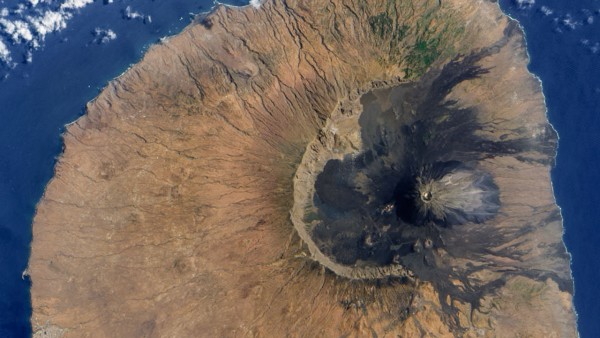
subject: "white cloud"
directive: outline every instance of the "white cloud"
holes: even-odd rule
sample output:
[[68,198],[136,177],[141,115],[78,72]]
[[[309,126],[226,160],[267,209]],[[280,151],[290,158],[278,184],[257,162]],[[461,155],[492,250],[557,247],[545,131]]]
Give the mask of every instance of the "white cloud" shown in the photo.
[[520,9],[527,9],[531,8],[535,4],[535,0],[515,0],[515,1],[517,5]]
[[44,36],[49,33],[59,31],[67,27],[67,21],[73,16],[67,12],[48,10],[42,16],[36,17],[27,17],[33,27],[35,31],[40,37],[43,41]]
[[583,21],[587,23],[588,24],[593,24],[594,22],[594,16],[593,12],[587,9],[582,9],[583,16],[585,17]]
[[30,29],[29,24],[23,21],[19,20],[11,21],[0,17],[0,26],[2,26],[4,33],[8,35],[14,43],[28,42],[33,39],[33,35]]
[[27,50],[25,54],[25,63],[31,63],[33,60],[33,52],[31,50]]
[[95,28],[93,35],[95,36],[94,41],[96,43],[100,44],[104,44],[116,39],[117,38],[117,34],[113,31],[110,29]]
[[[0,7],[0,64],[5,64],[11,67],[16,66],[11,54],[17,53],[16,49],[9,50],[7,46],[9,42],[19,47],[19,53],[23,53],[25,63],[31,62],[33,57],[33,51],[42,47],[45,39],[46,35],[60,31],[66,28],[69,20],[81,9],[93,3],[96,0],[18,0],[16,6],[9,9],[5,7]],[[104,30],[101,35],[97,36],[99,42],[104,43],[114,40],[117,35],[111,30]],[[139,13],[130,11],[132,16],[137,16],[146,21],[146,17]],[[112,3],[112,0],[103,0],[107,3]],[[0,0],[0,4],[4,4],[5,0]]]
[[88,5],[89,4],[93,3],[93,0],[67,0],[59,7],[62,9],[79,9],[84,7]]
[[579,26],[583,24],[582,23],[575,20],[571,15],[572,14],[567,14],[562,18],[561,23],[565,26],[572,30],[576,29],[578,25]]
[[148,24],[152,22],[152,19],[150,15],[145,15],[132,9],[131,6],[127,6],[125,10],[123,12],[123,16],[124,18],[129,20],[138,19],[143,20],[144,24]]
[[255,8],[257,9],[260,8],[261,4],[261,1],[259,0],[250,0],[250,5],[251,5]]
[[1,39],[0,42],[0,61],[5,64],[10,65],[12,62],[12,60],[10,52],[7,47]]
[[23,13],[27,8],[25,4],[21,3],[17,6],[17,8],[13,10],[14,15],[15,14],[19,14],[19,15]]
[[109,29],[106,33],[106,37],[110,40],[112,40],[116,39],[117,36],[115,32]]
[[144,19],[144,15],[138,12],[132,10],[131,6],[127,6],[124,12],[125,18],[130,19],[138,19],[138,18],[143,20]]
[[[59,31],[67,27],[67,21],[73,17],[73,11],[80,9],[92,3],[95,0],[65,0],[61,1],[43,0],[26,0],[19,4],[16,8],[11,11],[5,8],[0,9],[0,32],[9,37],[14,44],[27,43],[30,48],[37,49],[41,44],[47,34]],[[55,3],[48,9],[44,10],[40,9],[42,3],[48,4]],[[8,19],[12,14],[15,18]]]
[[546,6],[542,6],[540,9],[541,12],[546,16],[552,15],[555,12],[552,9]]

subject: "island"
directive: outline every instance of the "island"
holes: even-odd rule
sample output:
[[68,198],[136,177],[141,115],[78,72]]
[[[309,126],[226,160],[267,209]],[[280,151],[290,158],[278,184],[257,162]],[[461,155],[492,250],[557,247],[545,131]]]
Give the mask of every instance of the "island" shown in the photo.
[[557,149],[557,134],[549,123],[540,81],[527,70],[528,56],[522,29],[491,0],[337,0],[325,1],[265,0],[258,6],[234,7],[218,4],[211,12],[197,17],[184,31],[151,47],[141,61],[114,80],[87,106],[85,115],[66,127],[63,150],[35,214],[28,272],[31,278],[32,324],[34,337],[577,337],[570,258],[562,240],[562,218],[553,194],[550,175]]

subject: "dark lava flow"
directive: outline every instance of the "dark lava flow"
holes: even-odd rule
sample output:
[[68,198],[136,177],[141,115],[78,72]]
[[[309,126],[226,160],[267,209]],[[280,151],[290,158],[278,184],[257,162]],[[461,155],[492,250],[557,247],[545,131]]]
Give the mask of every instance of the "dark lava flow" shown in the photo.
[[427,252],[434,247],[443,247],[442,229],[450,229],[454,226],[473,226],[493,217],[498,212],[500,205],[498,188],[489,173],[477,168],[477,161],[490,155],[485,148],[495,148],[495,153],[510,151],[509,147],[490,143],[476,137],[473,133],[479,129],[474,110],[455,108],[453,102],[444,102],[445,97],[456,84],[487,72],[473,64],[479,57],[473,56],[450,64],[432,79],[426,77],[422,83],[401,85],[394,88],[370,91],[360,99],[364,108],[359,121],[365,150],[360,155],[340,160],[329,160],[316,180],[314,198],[323,222],[313,229],[313,238],[322,252],[344,265],[383,265],[399,263],[418,271],[418,265],[429,265]]
[[[503,278],[473,282],[468,275],[487,268],[504,274],[520,273],[517,267],[493,266],[484,256],[491,255],[518,260],[523,253],[507,250],[490,251],[521,236],[523,232],[508,232],[497,228],[493,221],[501,210],[500,192],[491,173],[485,171],[480,164],[481,160],[508,155],[524,161],[520,154],[533,151],[547,155],[547,161],[552,161],[556,145],[556,134],[548,124],[544,139],[528,137],[496,141],[481,138],[476,132],[491,127],[478,121],[476,108],[465,108],[446,98],[452,89],[461,82],[481,76],[489,72],[476,64],[484,57],[495,52],[494,47],[474,55],[460,57],[439,70],[430,71],[417,83],[403,84],[392,88],[372,90],[361,98],[363,110],[359,121],[364,150],[358,155],[348,155],[342,160],[330,159],[316,179],[314,199],[320,221],[312,230],[311,236],[320,250],[339,264],[355,267],[369,267],[399,264],[409,269],[420,279],[432,282],[442,297],[448,295],[476,305],[483,294],[503,284]],[[532,272],[530,278],[543,278]]]

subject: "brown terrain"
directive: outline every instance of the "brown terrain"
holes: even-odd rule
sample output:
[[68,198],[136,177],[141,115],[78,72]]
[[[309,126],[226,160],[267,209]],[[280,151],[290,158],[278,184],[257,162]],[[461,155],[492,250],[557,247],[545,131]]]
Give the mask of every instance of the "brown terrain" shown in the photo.
[[[219,6],[178,35],[152,47],[141,61],[109,84],[87,107],[87,114],[69,125],[64,135],[64,151],[36,211],[29,268],[33,314],[31,320],[36,337],[577,337],[569,258],[562,241],[562,220],[553,195],[549,172],[556,152],[556,134],[547,121],[540,82],[527,71],[528,58],[522,30],[490,0],[345,0],[319,1],[267,0],[260,8]],[[469,165],[442,179],[485,176],[486,187],[464,186],[476,196],[470,200],[454,190],[445,194],[436,210],[411,229],[408,251],[398,255],[404,244],[385,247],[383,260],[357,259],[353,252],[339,252],[334,239],[319,237],[315,229],[326,224],[315,199],[326,162],[360,157],[370,148],[370,123],[379,123],[381,134],[398,132],[406,126],[415,136],[398,137],[405,150],[398,161],[463,161]],[[367,191],[368,174],[355,176],[364,189],[340,193],[336,184],[325,185],[331,201],[344,207],[356,191]],[[455,218],[439,218],[445,204],[462,207]],[[425,182],[436,193],[444,184]],[[430,197],[421,197],[425,212]]]

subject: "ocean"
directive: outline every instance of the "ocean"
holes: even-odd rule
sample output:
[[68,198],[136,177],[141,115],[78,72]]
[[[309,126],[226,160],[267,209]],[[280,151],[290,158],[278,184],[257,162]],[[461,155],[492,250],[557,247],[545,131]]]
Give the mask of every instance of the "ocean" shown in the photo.
[[581,337],[600,337],[600,246],[600,127],[600,0],[580,0],[572,1],[550,0],[522,1],[500,0],[501,6],[506,13],[519,20],[525,31],[531,60],[529,69],[542,80],[550,121],[558,132],[560,140],[556,165],[551,172],[555,195],[562,212],[565,230],[564,239],[572,258],[572,271],[575,282],[575,306],[578,313],[578,326]]
[[[162,37],[175,34],[189,24],[193,14],[209,10],[214,4],[208,0],[133,0],[97,1],[75,0],[70,3],[81,4],[80,8],[66,10],[59,7],[67,1],[6,1],[0,1],[0,38],[11,53],[11,65],[0,67],[0,110],[0,221],[0,337],[26,337],[31,335],[29,290],[30,280],[21,274],[26,269],[31,238],[31,225],[36,205],[43,193],[45,186],[53,174],[53,168],[62,147],[61,134],[65,125],[84,113],[85,104],[96,96],[107,83],[140,59],[146,49]],[[53,33],[47,33],[40,42],[43,46],[34,48],[35,40],[25,41],[28,33],[8,32],[1,19],[14,22],[27,15],[43,18],[49,11],[63,15],[46,26],[59,28]],[[234,5],[245,5],[248,1],[227,1]],[[11,42],[17,34],[16,44]]]
[[[0,75],[0,178],[0,337],[26,337],[31,335],[29,290],[30,280],[21,274],[26,269],[31,238],[31,224],[36,205],[53,173],[53,168],[62,146],[61,135],[65,125],[83,114],[86,102],[92,99],[106,83],[126,70],[129,65],[138,61],[149,46],[163,36],[175,34],[189,23],[192,15],[209,9],[214,2],[205,0],[97,0],[0,0]],[[596,281],[600,279],[600,196],[594,191],[600,187],[600,71],[600,0],[561,1],[557,0],[499,0],[503,10],[520,21],[525,29],[531,57],[530,70],[542,79],[550,119],[560,135],[558,158],[552,176],[556,196],[564,217],[566,244],[573,257],[572,269],[576,284],[575,304],[579,315],[579,329],[582,337],[600,337],[600,299]],[[28,17],[39,18],[31,27],[32,37],[18,25],[9,25]],[[234,5],[245,5],[248,1],[227,1]]]

